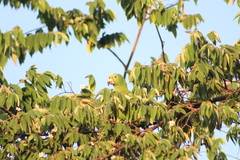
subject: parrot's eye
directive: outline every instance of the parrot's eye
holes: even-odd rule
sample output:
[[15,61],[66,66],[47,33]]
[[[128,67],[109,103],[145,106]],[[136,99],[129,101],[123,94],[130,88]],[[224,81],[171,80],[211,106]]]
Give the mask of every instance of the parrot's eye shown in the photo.
[[117,74],[116,76],[115,74],[114,78],[118,78]]

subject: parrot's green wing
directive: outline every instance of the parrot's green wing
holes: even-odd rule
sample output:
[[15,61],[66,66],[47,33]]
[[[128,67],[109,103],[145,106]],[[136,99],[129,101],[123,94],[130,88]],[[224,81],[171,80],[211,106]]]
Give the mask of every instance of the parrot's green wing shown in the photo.
[[127,85],[123,77],[119,74],[111,74],[108,78],[108,85],[110,84],[114,86],[114,89],[118,92],[126,94],[130,92],[129,91],[127,87]]

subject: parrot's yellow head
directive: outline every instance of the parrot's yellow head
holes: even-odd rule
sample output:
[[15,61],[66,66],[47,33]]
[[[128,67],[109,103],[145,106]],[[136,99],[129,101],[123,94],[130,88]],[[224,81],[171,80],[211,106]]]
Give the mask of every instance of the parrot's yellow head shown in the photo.
[[122,76],[119,74],[111,74],[108,78],[108,82],[107,80],[108,85],[115,85],[116,82],[117,84],[117,80],[118,82],[120,77],[120,80]]

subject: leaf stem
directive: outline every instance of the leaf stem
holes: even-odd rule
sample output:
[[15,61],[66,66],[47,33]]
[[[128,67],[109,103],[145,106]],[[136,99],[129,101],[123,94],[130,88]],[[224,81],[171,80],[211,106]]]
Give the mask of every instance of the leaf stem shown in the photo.
[[118,57],[116,53],[109,48],[107,48],[120,62],[123,66],[125,69],[126,67],[126,66],[122,60]]
[[158,35],[161,45],[162,50],[162,54],[161,52],[163,59],[164,63],[166,63],[166,59],[164,49],[164,41],[163,41],[159,30],[157,26],[155,25]]
[[72,88],[72,83],[70,82],[68,82],[68,85],[71,91],[74,95],[76,95]]
[[15,116],[15,114],[14,114],[6,108],[4,107],[0,107],[0,109],[6,113],[11,117]]
[[33,31],[47,27],[48,26],[41,26],[43,27],[39,27],[26,32],[23,34],[27,34]]

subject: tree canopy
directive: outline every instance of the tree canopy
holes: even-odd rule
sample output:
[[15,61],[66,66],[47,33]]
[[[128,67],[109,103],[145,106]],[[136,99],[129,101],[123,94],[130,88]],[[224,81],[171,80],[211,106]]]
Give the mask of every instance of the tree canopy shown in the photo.
[[[95,0],[87,3],[89,10],[88,14],[82,12],[81,8],[65,11],[61,8],[50,7],[46,0],[0,0],[0,4],[14,8],[27,8],[38,13],[37,17],[44,26],[26,33],[18,26],[0,34],[0,159],[93,159],[97,160],[110,159],[155,159],[160,160],[167,159],[176,160],[199,159],[199,154],[202,149],[206,150],[207,157],[211,160],[218,159],[227,159],[227,154],[222,151],[221,146],[226,141],[232,141],[238,148],[240,144],[239,111],[240,113],[239,91],[240,65],[239,61],[240,45],[240,39],[234,45],[218,45],[221,40],[217,33],[213,31],[204,36],[197,28],[198,23],[204,22],[204,18],[199,14],[186,14],[184,8],[185,0],[180,0],[167,6],[163,1],[153,0],[119,0],[115,1],[122,7],[127,20],[134,19],[139,27],[138,33],[127,63],[124,63],[121,59],[111,48],[117,46],[121,47],[125,42],[129,42],[127,35],[121,32],[117,32],[109,34],[105,34],[106,25],[116,20],[116,14],[112,9],[107,9],[104,0]],[[64,93],[51,97],[48,92],[48,88],[55,87],[65,90],[62,77],[49,71],[39,73],[36,66],[32,66],[26,73],[26,77],[20,80],[19,84],[9,84],[3,73],[5,67],[9,59],[20,64],[24,63],[27,54],[33,56],[37,52],[42,52],[53,45],[70,44],[70,35],[74,35],[79,42],[86,43],[87,51],[91,52],[95,49],[106,49],[112,53],[124,68],[124,75],[133,85],[133,89],[123,93],[113,89],[104,88],[96,92],[96,79],[91,75],[85,76],[89,81],[87,86],[82,86],[81,93]],[[135,63],[133,69],[129,67],[144,25],[146,21],[154,25],[161,43],[161,58],[153,58],[150,65]],[[169,62],[168,57],[164,50],[164,43],[158,28],[163,27],[177,37],[177,29],[181,24],[189,35],[189,43],[184,46],[181,53],[177,56],[174,63]],[[227,126],[228,130],[223,138],[216,138],[214,134],[216,130],[221,130],[223,126]],[[223,0],[227,3],[240,6],[240,0]],[[240,12],[234,17],[240,23]],[[196,4],[199,0],[193,0]]]

